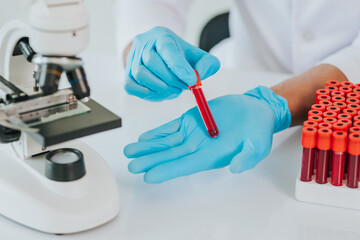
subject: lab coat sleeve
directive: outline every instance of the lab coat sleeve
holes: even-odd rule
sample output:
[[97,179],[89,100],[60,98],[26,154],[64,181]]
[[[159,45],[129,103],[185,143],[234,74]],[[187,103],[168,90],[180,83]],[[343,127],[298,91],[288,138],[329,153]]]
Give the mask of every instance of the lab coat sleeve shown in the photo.
[[360,32],[358,35],[352,42],[349,46],[343,48],[331,55],[326,58],[322,61],[319,63],[329,64],[333,65],[340,69],[344,74],[350,82],[356,83],[360,83]]
[[185,30],[187,12],[193,0],[118,0],[114,9],[115,13],[117,45],[117,49],[122,61],[123,51],[134,38],[138,34],[145,32],[156,26],[161,26],[168,27],[178,35],[183,37]]

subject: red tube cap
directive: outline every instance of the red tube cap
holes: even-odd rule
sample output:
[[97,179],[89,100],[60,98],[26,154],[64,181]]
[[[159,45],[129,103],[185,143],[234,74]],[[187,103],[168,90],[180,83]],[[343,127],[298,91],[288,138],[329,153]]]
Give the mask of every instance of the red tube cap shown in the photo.
[[332,145],[331,149],[335,152],[341,153],[346,152],[347,148],[347,133],[343,131],[334,131],[332,135]]
[[334,105],[333,104],[331,101],[325,100],[323,100],[318,103],[321,104],[325,106],[325,107],[330,106]]
[[331,97],[340,96],[341,96],[345,97],[345,93],[341,91],[332,91],[331,93]]
[[360,104],[360,100],[355,98],[350,98],[346,99],[346,104],[358,104],[356,105]]
[[339,91],[341,91],[345,93],[345,94],[350,93],[352,92],[352,88],[346,87],[339,87]]
[[332,126],[334,131],[342,131],[347,132],[348,128],[348,124],[347,123],[337,122],[331,125],[334,125]]
[[332,130],[330,129],[325,128],[323,129],[319,129],[318,131],[317,144],[317,148],[320,150],[330,150],[331,148],[331,144]]
[[346,113],[341,113],[343,114],[338,114],[337,117],[339,119],[347,119],[351,120],[352,118],[352,116],[351,115]]
[[309,148],[311,149],[316,147],[316,143],[317,129],[315,128],[309,127],[305,127],[307,128],[303,128],[302,135],[302,146],[305,148]]
[[351,98],[360,99],[360,94],[358,93],[351,92],[353,93],[349,93],[345,96],[348,98]]
[[353,119],[354,122],[360,122],[360,116],[358,115],[356,116],[354,116]]
[[311,116],[318,116],[322,117],[323,114],[322,111],[316,110],[311,110],[309,111],[308,112],[308,117]]
[[[360,105],[356,104],[348,104],[347,107],[347,109],[351,109],[355,111],[355,115],[357,115],[357,113],[360,109]],[[356,100],[358,100],[357,98]]]
[[343,87],[354,88],[354,84],[352,82],[346,81],[341,83],[341,87]]
[[305,121],[304,120],[303,126],[304,128],[309,127],[317,128],[318,124],[317,122],[309,120]]
[[333,125],[330,123],[323,122],[323,123],[318,124],[318,128],[321,129],[325,128],[330,129],[332,129]]
[[324,105],[320,104],[314,104],[311,106],[311,110],[316,110],[324,112],[326,107]]
[[326,89],[318,89],[316,92],[316,96],[321,95],[330,95],[330,90]]
[[[327,118],[323,118],[323,122],[329,123],[332,124],[337,122],[337,119],[335,118],[329,117],[325,117]],[[311,116],[314,117],[316,116]]]
[[348,114],[352,117],[351,118],[357,115],[357,111],[356,110],[347,108],[348,109],[344,109],[343,112],[343,114]]
[[331,111],[337,113],[335,114],[340,114],[341,110],[340,107],[334,106],[330,106],[326,108],[326,111]]
[[331,97],[328,95],[318,95],[316,98],[316,104],[319,104],[321,100],[322,101],[327,100],[327,101],[331,101]]
[[347,128],[351,127],[352,123],[353,122],[349,119],[348,119],[342,118],[344,119],[339,119],[338,121],[339,123],[343,123],[346,124]]
[[[345,102],[345,97],[340,96],[336,96],[331,98],[332,102]],[[322,94],[321,96],[323,96]]]
[[355,93],[359,93],[360,95],[360,87],[356,87],[354,88],[353,88],[352,92]]
[[339,81],[335,80],[329,80],[328,82],[327,80],[326,86],[333,86],[337,87],[341,85]]
[[353,127],[360,127],[360,121],[356,122],[354,122],[353,125]]
[[360,134],[358,133],[352,133],[350,134],[349,134],[348,151],[349,154],[357,156],[358,155],[360,155]]
[[337,114],[335,111],[327,111],[323,113],[323,118],[329,117],[336,118]]
[[321,123],[323,120],[323,118],[319,116],[311,116],[307,119],[313,121],[314,121],[318,123]]
[[347,106],[346,103],[340,102],[337,102],[333,103],[333,106],[339,107],[341,111],[344,109],[346,109]]
[[354,126],[349,128],[349,133],[360,133],[360,127]]

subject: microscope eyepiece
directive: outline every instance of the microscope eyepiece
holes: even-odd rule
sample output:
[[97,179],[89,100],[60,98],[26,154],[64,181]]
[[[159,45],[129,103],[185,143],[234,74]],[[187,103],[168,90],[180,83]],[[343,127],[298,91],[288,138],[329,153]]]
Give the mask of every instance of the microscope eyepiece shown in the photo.
[[48,63],[50,64],[41,64],[38,69],[39,73],[35,76],[39,79],[35,79],[37,80],[42,91],[44,95],[49,95],[54,93],[58,91],[58,87],[61,76],[63,70],[60,65]]
[[90,95],[90,88],[89,88],[85,72],[83,67],[81,66],[69,71],[66,72],[66,73],[68,80],[72,87],[74,94],[78,100],[87,100]]

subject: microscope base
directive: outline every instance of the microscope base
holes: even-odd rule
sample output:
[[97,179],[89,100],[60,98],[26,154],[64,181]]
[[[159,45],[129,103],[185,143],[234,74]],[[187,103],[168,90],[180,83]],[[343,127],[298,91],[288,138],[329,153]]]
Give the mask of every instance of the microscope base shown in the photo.
[[3,147],[0,148],[0,214],[30,228],[47,233],[62,234],[68,234],[87,230],[101,225],[115,218],[119,210],[119,201],[118,188],[114,176],[100,155],[93,149],[84,143],[77,141],[71,141],[58,146],[62,148],[75,148],[79,150],[83,153],[85,161],[86,172],[85,176],[78,180],[67,182],[58,182],[50,180],[44,175],[45,171],[45,154],[40,155],[24,160],[14,156]]

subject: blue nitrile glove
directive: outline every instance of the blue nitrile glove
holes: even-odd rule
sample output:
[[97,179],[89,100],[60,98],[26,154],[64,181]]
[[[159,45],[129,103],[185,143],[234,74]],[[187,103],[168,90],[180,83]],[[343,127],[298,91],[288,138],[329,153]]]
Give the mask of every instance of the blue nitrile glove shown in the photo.
[[220,66],[219,60],[214,56],[186,42],[170,30],[164,27],[156,27],[151,30],[143,34],[138,35],[134,40],[126,60],[125,89],[128,94],[137,96],[144,99],[152,101],[157,101],[174,98],[180,94],[183,89],[187,89],[187,85],[193,86],[197,80],[194,69],[198,71],[200,79],[205,79],[217,72]]
[[224,167],[230,164],[230,170],[234,173],[239,173],[252,168],[264,158],[270,152],[273,134],[289,127],[291,120],[291,116],[286,99],[273,93],[269,88],[260,86],[242,95],[226,95],[209,101],[209,105],[220,132],[217,138],[209,137],[197,107],[191,109],[179,118],[143,134],[139,138],[139,142],[127,145],[124,150],[124,154],[129,158],[137,158],[130,162],[128,167],[130,172],[135,173],[145,172],[144,180],[149,183],[158,183],[181,176],[188,175],[201,171]]

